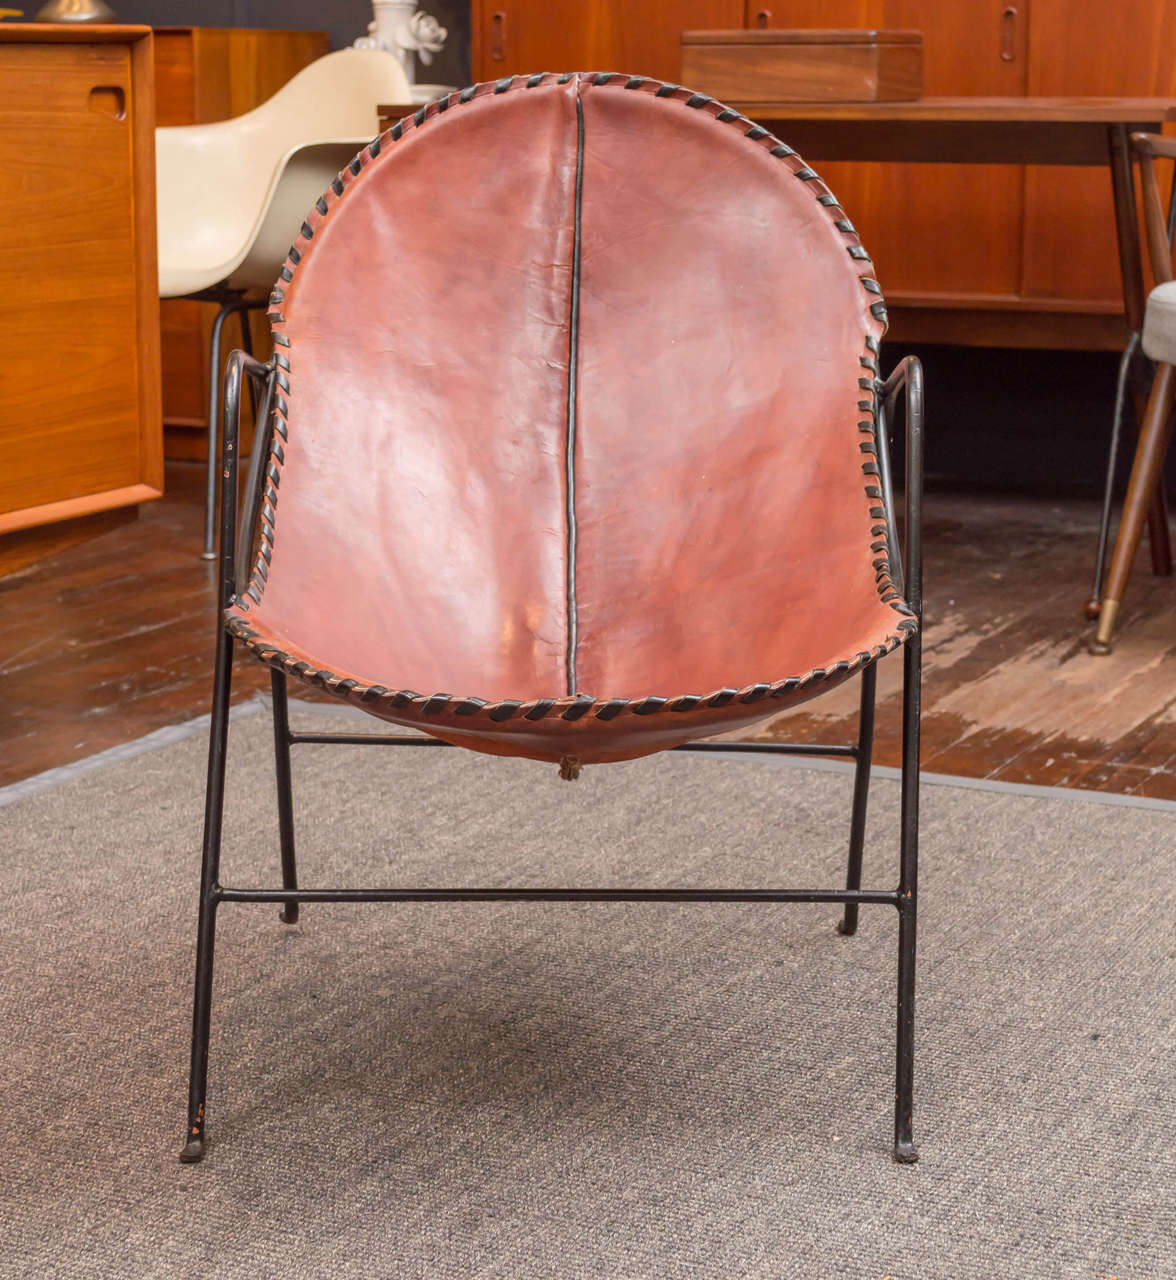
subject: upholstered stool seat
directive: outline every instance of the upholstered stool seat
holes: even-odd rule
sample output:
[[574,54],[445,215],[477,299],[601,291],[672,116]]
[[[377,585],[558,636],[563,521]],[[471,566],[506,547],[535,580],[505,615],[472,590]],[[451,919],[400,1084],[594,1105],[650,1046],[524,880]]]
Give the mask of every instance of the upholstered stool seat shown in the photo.
[[1141,339],[1143,351],[1150,359],[1176,365],[1176,281],[1168,281],[1153,288],[1148,296]]

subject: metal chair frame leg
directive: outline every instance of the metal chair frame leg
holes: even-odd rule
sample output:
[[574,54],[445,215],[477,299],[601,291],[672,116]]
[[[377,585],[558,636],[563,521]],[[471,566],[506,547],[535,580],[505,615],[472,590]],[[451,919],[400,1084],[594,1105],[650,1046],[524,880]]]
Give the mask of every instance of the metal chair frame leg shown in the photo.
[[[188,1123],[180,1159],[184,1163],[199,1163],[205,1152],[205,1106],[209,1049],[216,918],[221,896],[219,873],[226,757],[232,674],[233,642],[223,623],[223,611],[235,596],[235,542],[238,411],[241,370],[247,357],[234,352],[226,379],[226,422],[222,469],[220,553],[216,651],[205,808],[189,1085]],[[270,370],[250,360],[267,378]]]
[[[205,521],[204,543],[201,558],[207,560],[216,559],[215,545],[218,478],[218,462],[220,455],[219,409],[221,388],[220,377],[220,358],[222,329],[228,317],[236,313],[240,319],[243,346],[247,354],[251,354],[251,338],[248,325],[248,312],[264,308],[268,303],[264,300],[245,298],[242,292],[224,289],[199,295],[201,300],[220,302],[219,310],[213,321],[210,336],[209,357],[208,454],[206,466]],[[251,381],[250,389],[255,411],[257,406],[254,389]]]
[[[852,890],[860,889],[861,883],[865,832],[874,732],[877,668],[872,664],[862,673],[859,712],[859,731],[856,760],[846,887]],[[847,903],[842,918],[837,927],[841,934],[851,936],[857,932],[859,911],[857,903]]]
[[[276,778],[283,889],[297,890],[290,752],[291,740],[288,715],[287,682],[285,673],[275,669],[271,671]],[[279,917],[287,924],[296,924],[299,918],[299,903],[294,900],[284,903]]]
[[[905,358],[886,381],[877,383],[879,429],[877,446],[889,527],[894,528],[885,424],[899,395],[905,396],[907,445],[903,552],[892,561],[892,579],[901,580],[917,626],[904,645],[902,784],[899,881],[896,889],[861,889],[860,877],[871,747],[875,676],[872,664],[864,673],[859,737],[856,745],[709,741],[686,743],[676,751],[822,756],[855,760],[856,767],[849,878],[855,882],[842,889],[376,888],[298,888],[295,874],[289,749],[296,744],[347,744],[450,748],[451,743],[425,736],[292,732],[289,727],[284,673],[274,672],[274,721],[283,877],[281,889],[230,888],[218,881],[233,640],[223,625],[223,613],[242,582],[236,559],[237,440],[241,382],[243,373],[265,388],[244,506],[247,515],[256,510],[263,458],[269,447],[275,364],[262,365],[240,351],[232,353],[226,377],[222,457],[220,580],[221,586],[197,948],[188,1123],[181,1160],[190,1164],[202,1159],[206,1150],[206,1097],[216,911],[223,902],[271,903],[287,908],[287,922],[302,902],[602,901],[607,902],[774,902],[835,903],[845,906],[844,925],[863,903],[892,905],[899,912],[899,947],[897,980],[894,1159],[902,1164],[918,1160],[912,1134],[916,939],[922,595],[921,509],[923,418],[923,375],[918,360]],[[241,541],[246,557],[252,553],[243,533]]]

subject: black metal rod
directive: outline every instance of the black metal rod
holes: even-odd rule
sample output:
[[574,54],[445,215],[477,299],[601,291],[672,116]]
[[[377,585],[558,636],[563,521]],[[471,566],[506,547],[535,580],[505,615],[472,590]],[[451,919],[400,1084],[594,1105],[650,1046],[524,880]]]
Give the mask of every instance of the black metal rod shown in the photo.
[[899,891],[872,890],[670,889],[499,888],[401,889],[242,889],[223,887],[215,891],[220,901],[271,903],[313,902],[440,902],[447,901],[556,902],[565,901],[682,903],[687,902],[735,903],[768,902],[848,902],[899,905]]
[[[276,389],[277,368],[272,362],[266,366],[268,372],[260,407],[255,409],[254,435],[238,525],[236,583],[238,595],[245,591],[250,580],[253,562],[258,547],[261,503],[265,463],[270,453],[273,433],[273,405]],[[256,379],[250,379],[250,387],[254,387]]]
[[[746,742],[690,742],[670,749],[677,751],[765,754],[832,757],[853,759],[857,757],[859,747],[852,745],[790,744]],[[455,746],[452,742],[425,736],[406,736],[370,734],[308,733],[293,732],[288,736],[291,744],[395,745],[416,746]]]
[[243,353],[233,352],[225,379],[225,415],[221,458],[220,549],[216,649],[205,808],[189,1084],[188,1123],[180,1158],[185,1164],[201,1161],[205,1148],[205,1112],[215,941],[216,912],[220,897],[217,887],[223,814],[225,768],[232,673],[232,640],[223,623],[223,611],[233,599],[234,585],[238,417]]
[[875,447],[885,513],[887,560],[891,578],[896,590],[903,592],[903,564],[897,533],[898,527],[893,492],[893,470],[890,452],[890,426],[895,401],[905,382],[905,374],[901,364],[895,372],[900,374],[900,378],[894,386],[894,375],[883,387],[883,393],[877,396]]
[[205,530],[202,558],[208,560],[215,559],[215,525],[218,463],[221,451],[218,426],[219,412],[219,398],[221,393],[220,366],[221,335],[225,321],[234,309],[229,302],[223,302],[212,323],[210,341],[208,423],[206,487]]
[[898,969],[897,996],[895,1118],[894,1159],[905,1164],[919,1159],[913,1138],[913,1094],[918,845],[923,594],[922,547],[922,511],[924,412],[922,371],[918,360],[908,359],[906,380],[907,400],[907,465],[905,524],[906,599],[920,624],[905,644],[902,746]]
[[[254,354],[249,313],[268,304],[260,300],[255,300],[250,302],[245,302],[237,309],[241,338],[241,349],[252,358]],[[255,381],[251,379],[248,386],[251,408],[254,418],[255,430],[258,424],[258,402],[257,387]]]
[[[873,663],[863,670],[859,709],[859,736],[855,773],[846,885],[849,890],[860,889],[863,860],[865,830],[872,756],[875,716],[877,665]],[[849,937],[855,933],[858,925],[858,903],[848,902],[838,931]]]
[[183,1163],[198,1163],[204,1156],[206,1101],[216,917],[219,897],[215,889],[219,868],[231,671],[231,640],[222,628],[218,638],[208,764],[195,970],[187,1127],[180,1159]]
[[773,754],[791,756],[814,756],[856,759],[857,746],[836,744],[827,745],[821,744],[766,743],[737,741],[725,742],[721,741],[711,742],[702,741],[685,743],[671,749],[677,751],[719,753]]
[[[276,669],[271,669],[271,687],[273,699],[273,723],[281,866],[283,888],[297,889],[297,879],[292,794],[291,766],[286,674]],[[279,917],[287,924],[296,924],[299,917],[298,902],[287,902]]]
[[[248,323],[247,312],[266,306],[265,301],[244,299],[239,293],[227,289],[213,293],[213,298],[221,303],[211,328],[210,343],[208,422],[208,452],[206,470],[206,500],[204,545],[201,558],[210,560],[215,558],[216,501],[218,461],[221,455],[219,422],[221,389],[220,372],[221,337],[224,324],[230,315],[238,314],[241,318],[243,340],[249,355],[250,340],[246,327]],[[256,410],[256,396],[251,386],[250,392]]]
[[289,737],[290,745],[307,744],[365,745],[394,745],[432,747],[452,747],[454,743],[426,736],[404,736],[371,734],[321,733],[310,733],[290,732]]

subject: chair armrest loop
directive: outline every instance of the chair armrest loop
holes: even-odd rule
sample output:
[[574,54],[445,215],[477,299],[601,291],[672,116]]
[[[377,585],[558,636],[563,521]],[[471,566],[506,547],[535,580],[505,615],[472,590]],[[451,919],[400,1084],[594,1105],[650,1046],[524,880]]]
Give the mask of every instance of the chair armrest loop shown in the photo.
[[[241,350],[234,350],[229,356],[224,382],[223,419],[221,463],[220,575],[220,606],[222,611],[230,606],[248,582],[248,554],[252,547],[251,531],[255,526],[262,469],[272,433],[272,409],[276,369],[274,362],[262,363]],[[247,549],[241,565],[237,565],[237,490],[241,391],[243,375],[247,375],[263,388],[256,424],[239,546]]]

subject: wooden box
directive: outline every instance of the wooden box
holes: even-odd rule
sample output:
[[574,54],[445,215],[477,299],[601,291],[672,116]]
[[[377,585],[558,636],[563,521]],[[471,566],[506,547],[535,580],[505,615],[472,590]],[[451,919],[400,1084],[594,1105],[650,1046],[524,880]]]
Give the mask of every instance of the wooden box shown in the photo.
[[859,102],[913,100],[922,96],[923,35],[915,31],[753,29],[749,30],[684,31],[681,38],[681,84],[729,104],[779,102]]

